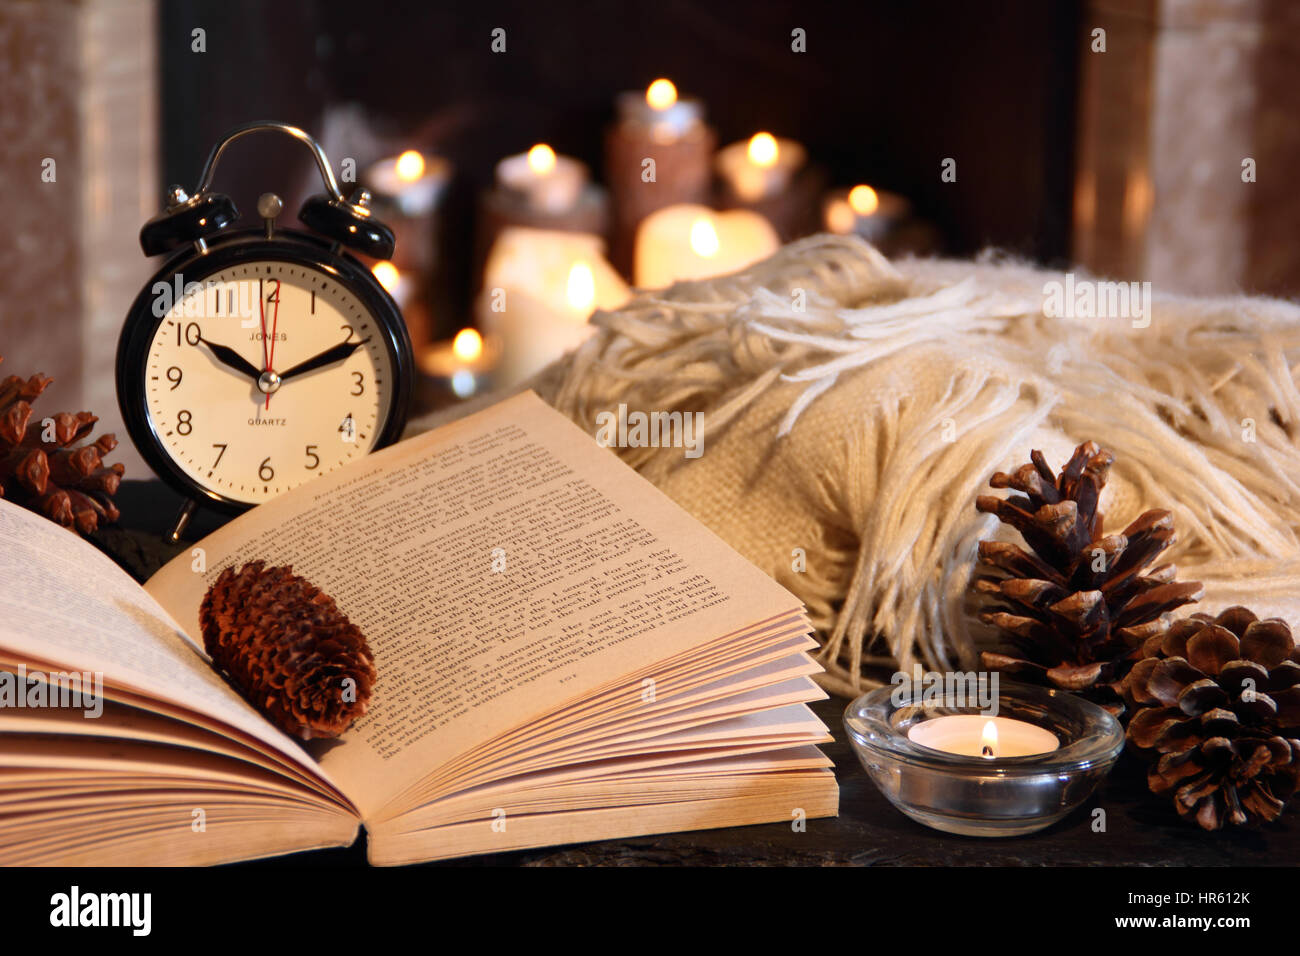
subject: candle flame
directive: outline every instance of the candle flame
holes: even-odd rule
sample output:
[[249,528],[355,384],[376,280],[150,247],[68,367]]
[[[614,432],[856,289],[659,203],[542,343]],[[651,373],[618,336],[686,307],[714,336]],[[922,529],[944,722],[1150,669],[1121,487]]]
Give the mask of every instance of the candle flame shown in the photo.
[[414,150],[407,150],[400,154],[396,161],[396,175],[404,182],[413,182],[420,179],[423,175],[425,170],[425,160],[419,152]]
[[546,175],[552,172],[556,165],[556,156],[552,148],[548,144],[541,143],[535,145],[529,150],[527,160],[530,168],[539,175]]
[[852,188],[848,195],[848,202],[854,212],[860,216],[867,216],[873,214],[879,206],[879,197],[875,190],[870,186],[863,184]]
[[990,720],[984,724],[982,735],[982,744],[981,753],[983,757],[992,758],[998,756],[998,734],[997,727],[994,721]]
[[458,332],[453,341],[452,349],[456,358],[462,362],[469,363],[476,361],[481,357],[483,349],[483,341],[479,332],[472,328],[464,328]]
[[831,231],[838,234],[847,234],[853,231],[856,217],[854,211],[849,203],[841,199],[835,199],[828,206],[826,212],[826,224]]
[[669,80],[665,78],[660,78],[653,81],[646,90],[646,102],[653,110],[662,111],[671,107],[676,103],[678,96],[675,85]]
[[579,261],[574,263],[569,272],[567,283],[567,300],[574,309],[585,312],[591,309],[594,304],[596,295],[594,275],[591,268],[587,263]]
[[690,232],[690,244],[692,249],[697,255],[708,258],[717,254],[720,243],[715,227],[708,217],[700,217],[693,222]]
[[399,283],[400,277],[399,270],[389,261],[383,260],[376,263],[372,268],[372,272],[384,289],[392,293]]
[[748,157],[751,162],[758,166],[766,168],[773,166],[777,161],[779,154],[779,147],[775,138],[770,133],[759,132],[750,139],[748,146]]

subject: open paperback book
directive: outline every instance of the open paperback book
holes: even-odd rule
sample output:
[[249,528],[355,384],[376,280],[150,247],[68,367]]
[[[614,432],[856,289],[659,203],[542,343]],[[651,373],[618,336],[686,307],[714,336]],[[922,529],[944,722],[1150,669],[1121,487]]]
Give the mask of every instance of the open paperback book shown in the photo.
[[[232,861],[352,843],[364,824],[370,862],[383,865],[633,835],[835,815],[838,795],[830,763],[815,745],[831,738],[805,704],[825,696],[809,676],[819,671],[802,604],[561,415],[527,392],[326,475],[238,517],[165,566],[142,588],[92,545],[36,515],[0,500],[0,860],[10,864],[194,864]],[[367,637],[379,672],[367,713],[337,740],[298,742],[276,730],[215,673],[202,651],[197,608],[220,569],[254,559],[288,565],[328,593]]]

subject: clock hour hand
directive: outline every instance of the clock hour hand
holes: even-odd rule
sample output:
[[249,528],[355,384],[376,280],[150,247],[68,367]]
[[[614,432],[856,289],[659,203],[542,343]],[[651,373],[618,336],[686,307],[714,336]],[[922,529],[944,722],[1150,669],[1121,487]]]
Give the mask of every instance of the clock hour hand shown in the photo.
[[201,337],[199,341],[209,349],[216,360],[220,363],[247,376],[256,382],[262,372],[232,348],[213,343]]
[[279,375],[280,381],[283,382],[295,377],[343,360],[351,356],[355,350],[368,342],[369,338],[354,342],[344,342],[330,348],[290,368]]

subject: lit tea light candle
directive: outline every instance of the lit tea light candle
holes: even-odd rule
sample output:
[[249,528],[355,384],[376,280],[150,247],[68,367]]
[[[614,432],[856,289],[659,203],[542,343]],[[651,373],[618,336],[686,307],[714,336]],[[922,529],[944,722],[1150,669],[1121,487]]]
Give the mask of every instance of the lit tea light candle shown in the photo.
[[602,240],[588,235],[513,227],[502,232],[489,255],[478,308],[479,324],[500,346],[500,362],[493,377],[498,388],[517,384],[583,342],[595,329],[586,322],[594,310],[619,308],[630,298],[630,291],[604,257]]
[[910,204],[903,197],[893,193],[877,190],[867,184],[860,184],[848,189],[836,190],[827,196],[823,204],[824,225],[829,231],[843,235],[856,234],[871,242],[879,242],[910,216]]
[[807,153],[804,147],[795,141],[778,138],[767,132],[758,132],[749,141],[733,143],[719,151],[715,159],[717,171],[737,198],[744,202],[755,202],[781,192],[806,163]]
[[774,253],[779,246],[779,240],[768,219],[747,209],[718,212],[701,205],[681,204],[654,212],[643,221],[637,235],[635,262],[635,283],[640,288],[663,288],[677,281],[707,278],[738,271]]
[[659,78],[650,83],[643,95],[636,92],[626,92],[619,95],[617,103],[620,121],[645,127],[653,141],[662,144],[671,143],[689,134],[703,122],[704,110],[700,100],[679,97],[676,86],[668,78]]
[[914,724],[908,731],[908,738],[916,744],[956,755],[989,759],[1026,756],[1052,752],[1060,748],[1060,740],[1051,731],[1029,722],[1003,717],[989,718],[979,714],[963,714],[937,717]]
[[372,203],[382,207],[395,209],[398,215],[414,217],[427,216],[433,209],[450,179],[450,165],[445,159],[410,149],[399,155],[378,161],[366,169],[362,175],[362,181],[372,194]]
[[574,158],[558,155],[548,144],[540,143],[535,145],[526,153],[508,157],[500,161],[496,168],[496,179],[501,188],[521,196],[533,208],[549,214],[559,214],[571,209],[579,202],[589,178],[586,166]]
[[376,279],[380,284],[393,298],[400,306],[406,290],[406,285],[399,270],[391,261],[381,260],[373,265],[371,270]]
[[448,388],[459,398],[466,398],[478,391],[493,371],[494,356],[478,331],[473,328],[464,328],[459,331],[450,343],[439,343],[421,353],[417,358],[421,371],[432,378],[443,380]]

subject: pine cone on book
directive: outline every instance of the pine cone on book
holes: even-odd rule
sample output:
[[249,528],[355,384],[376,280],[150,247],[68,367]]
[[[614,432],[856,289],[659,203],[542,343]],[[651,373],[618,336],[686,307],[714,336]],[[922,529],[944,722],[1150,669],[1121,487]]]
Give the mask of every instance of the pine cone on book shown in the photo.
[[1179,815],[1213,831],[1228,825],[1251,826],[1276,820],[1300,784],[1300,653],[1287,623],[1276,619],[1261,620],[1245,607],[1230,607],[1216,617],[1198,613],[1178,621],[1164,634],[1151,637],[1144,645],[1143,655],[1124,680],[1123,690],[1134,712],[1126,732],[1129,743],[1154,761],[1147,783],[1155,794],[1171,794]]
[[223,569],[204,597],[198,614],[205,648],[215,665],[253,706],[285,732],[303,739],[338,736],[365,712],[376,676],[373,654],[360,630],[339,610],[334,600],[286,566],[266,568],[264,562],[253,560],[236,572],[233,566]]
[[1161,635],[1171,626],[1166,612],[1199,599],[1204,590],[1199,582],[1176,582],[1176,568],[1172,564],[1146,569],[1175,539],[1172,517],[1167,510],[1146,511],[1119,534],[1103,535],[1103,516],[1097,505],[1114,457],[1091,441],[1079,445],[1059,475],[1054,474],[1039,451],[1012,474],[994,473],[989,485],[1021,492],[1005,498],[979,496],[977,510],[992,514],[1018,530],[1031,551],[1008,542],[980,541],[974,589],[991,600],[979,618],[999,628],[1014,654],[983,653],[984,666],[1031,681],[1085,694],[1117,714],[1123,712],[1118,683],[1139,656],[1144,641]]
[[104,523],[116,522],[120,514],[112,500],[124,472],[123,464],[103,465],[103,458],[117,446],[115,436],[106,433],[92,443],[76,446],[90,434],[98,418],[90,412],[62,413],[33,421],[32,404],[53,380],[38,373],[25,380],[18,376],[8,376],[0,380],[0,494],[62,525],[88,535]]

